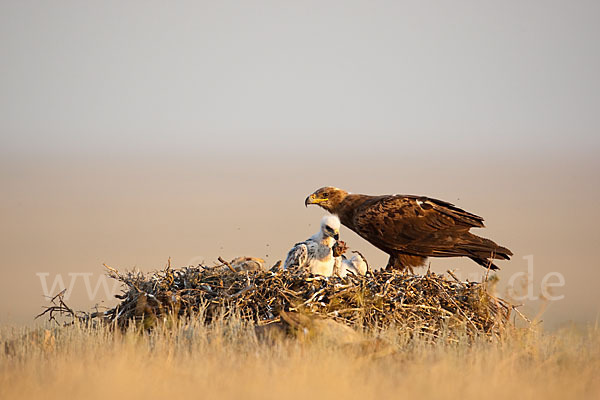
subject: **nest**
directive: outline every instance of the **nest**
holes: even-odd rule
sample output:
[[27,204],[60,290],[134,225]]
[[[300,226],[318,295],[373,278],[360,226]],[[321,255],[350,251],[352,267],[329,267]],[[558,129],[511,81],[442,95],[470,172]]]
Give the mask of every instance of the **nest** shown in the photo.
[[383,271],[369,271],[366,276],[331,277],[327,278],[278,270],[276,266],[271,270],[239,271],[225,263],[229,268],[186,267],[178,269],[169,268],[150,274],[135,272],[121,273],[109,267],[109,275],[124,285],[122,294],[116,296],[122,301],[116,307],[100,312],[76,314],[61,301],[57,306],[48,308],[44,313],[66,312],[77,318],[109,323],[124,329],[133,323],[148,329],[172,317],[189,318],[201,318],[207,323],[220,319],[236,317],[260,326],[280,322],[282,313],[291,312],[303,313],[330,318],[355,328],[373,330],[379,330],[394,326],[412,331],[439,335],[443,332],[494,335],[500,335],[509,321],[512,308],[508,303],[490,294],[487,288],[488,282],[462,282],[453,275],[447,276],[428,272],[422,276]]

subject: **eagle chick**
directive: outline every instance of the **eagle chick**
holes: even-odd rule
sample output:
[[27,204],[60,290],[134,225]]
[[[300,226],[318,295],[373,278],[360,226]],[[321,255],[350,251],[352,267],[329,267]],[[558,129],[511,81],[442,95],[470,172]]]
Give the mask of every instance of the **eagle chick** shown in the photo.
[[331,276],[334,270],[336,259],[333,253],[333,249],[334,245],[339,238],[340,221],[337,216],[329,215],[322,218],[320,228],[318,232],[306,240],[296,244],[288,253],[284,265],[284,269],[297,270],[307,270],[314,275]]

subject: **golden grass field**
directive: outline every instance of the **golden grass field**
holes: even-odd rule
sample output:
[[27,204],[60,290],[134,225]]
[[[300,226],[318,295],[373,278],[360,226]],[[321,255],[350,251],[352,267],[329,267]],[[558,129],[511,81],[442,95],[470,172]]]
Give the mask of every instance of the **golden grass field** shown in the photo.
[[376,398],[547,399],[600,399],[600,331],[597,326],[584,330],[572,328],[550,333],[537,329],[512,329],[501,338],[432,342],[426,338],[411,338],[400,330],[389,330],[379,334],[342,332],[327,329],[294,339],[273,336],[269,339],[260,339],[253,328],[236,320],[205,326],[196,322],[176,323],[175,327],[158,329],[151,333],[140,333],[133,330],[115,334],[108,328],[90,328],[78,326],[32,330],[1,328],[3,345],[0,352],[0,399],[128,398],[209,398],[227,399],[250,398],[270,399],[293,398],[302,399],[317,398],[370,399]]

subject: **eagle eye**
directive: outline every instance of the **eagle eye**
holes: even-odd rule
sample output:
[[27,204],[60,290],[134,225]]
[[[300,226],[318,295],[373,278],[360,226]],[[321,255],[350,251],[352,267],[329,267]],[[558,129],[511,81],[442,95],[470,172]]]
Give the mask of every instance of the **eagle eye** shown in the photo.
[[327,193],[329,192],[324,192],[323,194],[322,192],[322,197],[327,198],[329,194]]

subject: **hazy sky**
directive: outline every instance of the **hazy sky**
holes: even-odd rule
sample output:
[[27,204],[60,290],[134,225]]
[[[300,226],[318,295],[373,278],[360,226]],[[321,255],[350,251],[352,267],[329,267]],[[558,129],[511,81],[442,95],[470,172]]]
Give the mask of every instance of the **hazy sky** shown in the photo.
[[316,141],[334,140],[338,148],[351,152],[407,152],[472,151],[528,153],[542,151],[596,152],[599,148],[600,90],[600,4],[596,1],[543,1],[338,1],[213,1],[178,1],[2,1],[0,5],[0,121],[2,153],[22,153],[183,154],[217,151],[242,152],[250,149],[263,155],[314,150]]
[[[561,272],[567,284],[557,292],[567,297],[548,306],[548,318],[555,326],[566,321],[593,321],[600,313],[600,264],[594,253],[600,243],[598,228],[600,188],[600,2],[594,1],[368,1],[212,1],[69,1],[0,1],[0,273],[0,321],[29,321],[44,302],[38,274],[94,273],[98,280],[102,261],[124,270],[136,266],[146,271],[163,266],[170,255],[178,265],[245,255],[264,257],[271,263],[283,257],[291,245],[313,233],[324,211],[303,206],[304,197],[320,186],[333,185],[361,193],[413,193],[442,198],[485,217],[488,228],[476,232],[514,250],[514,259],[501,265],[500,280],[505,285],[512,275],[527,270],[526,256],[535,256],[535,296],[545,273]],[[386,256],[344,228],[342,238],[366,255],[373,265],[385,264]],[[434,272],[457,267],[464,278],[483,271],[468,260],[431,260]],[[88,299],[80,282],[72,301],[73,308],[88,308],[100,299]]]

